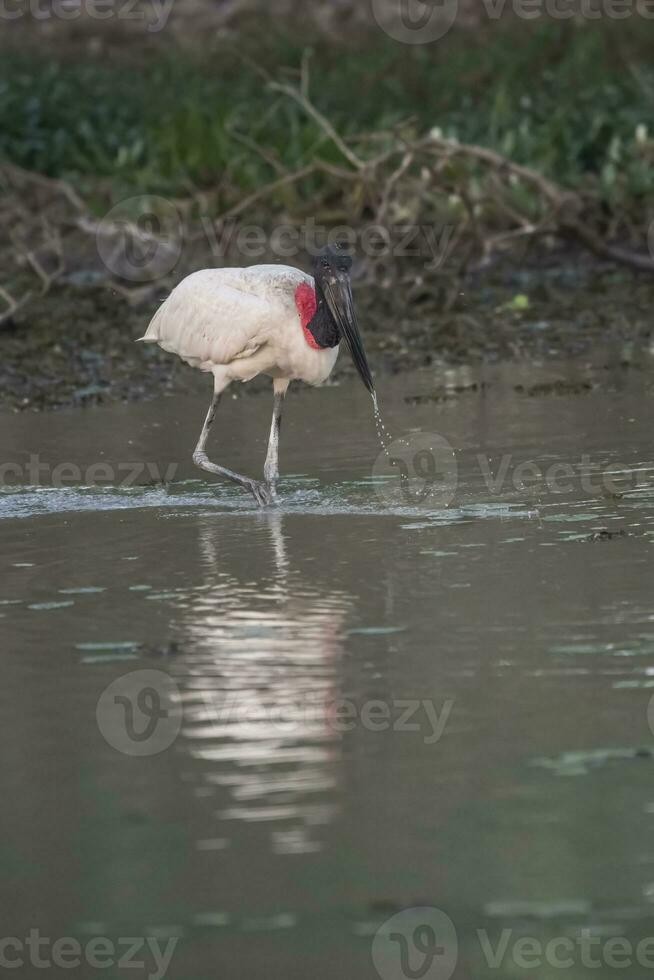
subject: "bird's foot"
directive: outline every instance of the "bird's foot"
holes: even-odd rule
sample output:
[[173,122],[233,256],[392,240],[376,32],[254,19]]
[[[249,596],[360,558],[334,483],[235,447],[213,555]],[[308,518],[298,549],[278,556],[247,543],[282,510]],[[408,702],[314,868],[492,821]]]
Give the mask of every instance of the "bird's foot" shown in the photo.
[[249,488],[258,504],[262,507],[269,506],[277,502],[277,498],[276,490],[274,484],[270,484],[265,482],[252,481]]

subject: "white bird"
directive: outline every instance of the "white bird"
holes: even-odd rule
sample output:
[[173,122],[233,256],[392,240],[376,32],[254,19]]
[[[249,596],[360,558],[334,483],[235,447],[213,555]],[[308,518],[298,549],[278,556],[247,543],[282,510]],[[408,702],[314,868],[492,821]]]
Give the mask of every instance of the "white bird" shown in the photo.
[[[314,278],[290,266],[262,265],[246,268],[207,269],[191,274],[177,285],[153,317],[141,342],[156,343],[167,352],[174,353],[192,366],[213,374],[215,392],[192,458],[198,467],[246,486],[261,506],[275,502],[278,477],[278,447],[283,400],[290,381],[298,379],[315,386],[325,381],[335,366],[340,340],[344,339],[364,384],[375,399],[374,386],[358,328],[350,284],[351,258],[339,245],[322,248],[314,261]],[[262,483],[210,461],[206,453],[207,439],[221,395],[232,381],[248,381],[261,373],[273,378],[274,410]]]

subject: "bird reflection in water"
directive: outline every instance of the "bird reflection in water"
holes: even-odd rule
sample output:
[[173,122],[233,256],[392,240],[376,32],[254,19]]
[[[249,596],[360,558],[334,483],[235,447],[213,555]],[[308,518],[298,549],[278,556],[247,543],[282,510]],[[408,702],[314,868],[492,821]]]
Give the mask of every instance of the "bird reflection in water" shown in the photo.
[[228,820],[263,824],[270,833],[272,850],[282,854],[320,850],[320,826],[329,823],[334,812],[341,736],[332,711],[339,697],[343,623],[351,600],[345,592],[325,589],[324,583],[310,582],[289,559],[281,512],[261,512],[248,530],[250,553],[244,558],[230,552],[212,519],[200,526],[200,551],[206,572],[204,585],[190,599],[180,623],[189,654],[177,663],[184,702],[184,733],[191,756],[199,765],[204,792],[214,792],[225,801],[217,812],[222,833],[229,834]]

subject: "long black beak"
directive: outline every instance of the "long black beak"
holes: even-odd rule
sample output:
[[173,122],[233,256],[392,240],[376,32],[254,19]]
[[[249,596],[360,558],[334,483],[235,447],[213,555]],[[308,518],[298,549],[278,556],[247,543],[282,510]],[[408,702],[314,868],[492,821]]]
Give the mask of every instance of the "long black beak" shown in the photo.
[[363,382],[371,395],[375,396],[375,389],[359,329],[354,305],[349,276],[345,274],[340,274],[335,277],[326,277],[322,284],[324,294],[330,312],[348,346],[352,359]]

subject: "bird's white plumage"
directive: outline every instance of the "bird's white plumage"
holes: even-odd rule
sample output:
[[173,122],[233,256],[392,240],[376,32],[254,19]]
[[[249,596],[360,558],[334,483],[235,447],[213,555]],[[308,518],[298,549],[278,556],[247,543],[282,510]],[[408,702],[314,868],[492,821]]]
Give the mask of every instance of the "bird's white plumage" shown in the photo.
[[274,378],[298,379],[317,385],[329,376],[336,360],[338,347],[321,350],[312,349],[306,339],[295,302],[295,291],[302,282],[314,286],[313,278],[290,266],[260,265],[248,268],[209,269],[193,273],[178,284],[153,317],[141,341],[155,343],[201,370],[213,372],[217,389],[234,380],[246,381],[263,372]]

